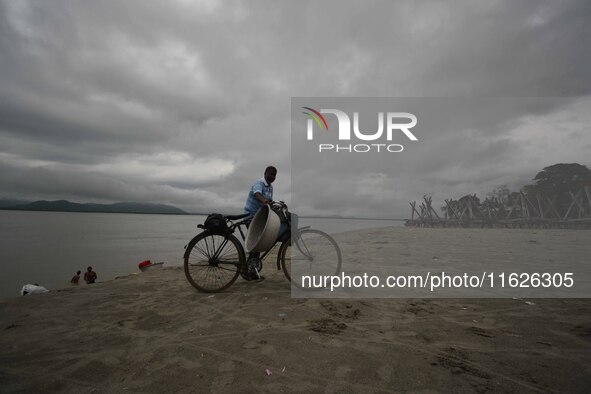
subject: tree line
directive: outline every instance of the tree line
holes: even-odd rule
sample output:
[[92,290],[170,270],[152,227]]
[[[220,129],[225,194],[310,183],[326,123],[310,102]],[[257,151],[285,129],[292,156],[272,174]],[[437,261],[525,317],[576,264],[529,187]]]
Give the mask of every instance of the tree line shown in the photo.
[[524,185],[520,191],[512,191],[505,185],[500,185],[490,192],[482,201],[474,194],[469,194],[457,199],[446,200],[446,206],[441,208],[445,216],[449,218],[458,217],[460,213],[471,218],[489,218],[510,215],[514,212],[518,214],[525,209],[534,212],[534,216],[545,217],[547,215],[562,218],[569,215],[574,207],[578,214],[587,217],[591,216],[591,170],[584,165],[576,163],[560,163],[543,168],[533,179],[533,184]]

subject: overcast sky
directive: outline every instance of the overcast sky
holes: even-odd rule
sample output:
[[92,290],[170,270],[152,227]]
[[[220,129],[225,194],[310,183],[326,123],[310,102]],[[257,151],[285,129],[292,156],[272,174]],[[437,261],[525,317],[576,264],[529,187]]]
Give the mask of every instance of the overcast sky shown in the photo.
[[[0,0],[0,198],[65,199],[80,202],[136,201],[172,204],[188,211],[240,211],[251,183],[261,176],[266,165],[275,164],[279,171],[275,187],[276,198],[291,199],[290,97],[430,97],[472,99],[483,97],[559,97],[540,106],[516,105],[504,111],[510,121],[494,121],[479,130],[446,128],[440,134],[424,133],[405,160],[404,171],[370,171],[361,179],[349,179],[361,189],[372,188],[371,199],[351,192],[351,184],[315,175],[324,185],[317,199],[299,207],[306,212],[384,217],[377,209],[388,205],[388,216],[406,218],[410,213],[408,202],[430,193],[440,206],[444,199],[477,192],[481,197],[501,183],[518,189],[544,167],[561,161],[591,165],[591,102],[591,1],[576,1],[282,1],[116,1]],[[330,196],[339,196],[339,204],[329,205]]]

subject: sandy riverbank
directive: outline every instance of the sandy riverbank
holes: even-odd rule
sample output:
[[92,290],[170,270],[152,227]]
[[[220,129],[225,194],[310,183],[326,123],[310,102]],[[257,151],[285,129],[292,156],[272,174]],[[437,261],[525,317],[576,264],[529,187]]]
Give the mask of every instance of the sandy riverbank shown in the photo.
[[[589,392],[591,388],[591,300],[572,299],[368,299],[364,300],[292,299],[289,286],[283,275],[266,265],[267,280],[261,283],[248,283],[239,279],[228,291],[212,296],[198,292],[188,284],[181,269],[171,268],[146,272],[88,286],[84,285],[0,302],[0,392],[9,392],[410,392]],[[396,235],[429,239],[445,245],[440,237],[452,237],[451,233],[422,233],[416,229]],[[441,260],[449,255],[438,246]],[[423,249],[416,254],[433,254]]]

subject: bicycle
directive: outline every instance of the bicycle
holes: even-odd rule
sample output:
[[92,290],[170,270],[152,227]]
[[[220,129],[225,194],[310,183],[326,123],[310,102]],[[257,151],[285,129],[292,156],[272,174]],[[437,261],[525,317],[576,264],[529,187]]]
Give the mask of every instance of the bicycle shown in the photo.
[[[283,220],[286,226],[285,230],[270,248],[259,256],[251,256],[248,260],[243,245],[246,239],[244,230],[251,221],[247,214],[239,215],[219,215],[225,224],[210,229],[203,225],[198,225],[203,231],[197,235],[185,246],[184,259],[184,272],[190,284],[202,292],[211,293],[220,292],[231,286],[241,273],[255,273],[258,277],[262,269],[264,259],[280,244],[277,256],[277,270],[282,270],[288,280],[301,289],[301,282],[292,279],[292,270],[301,278],[300,272],[310,275],[322,273],[329,275],[339,275],[342,261],[341,251],[335,240],[325,232],[313,229],[309,226],[292,229],[291,215],[285,203],[281,201],[272,203],[273,208]],[[322,258],[323,265],[314,264],[318,258]],[[234,234],[238,229],[242,243]],[[296,248],[292,251],[292,238]]]

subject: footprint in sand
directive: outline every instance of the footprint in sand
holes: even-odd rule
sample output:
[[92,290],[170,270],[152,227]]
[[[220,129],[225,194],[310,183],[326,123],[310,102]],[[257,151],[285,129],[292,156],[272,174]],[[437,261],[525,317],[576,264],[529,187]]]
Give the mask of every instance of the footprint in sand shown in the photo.
[[226,360],[220,364],[218,370],[221,373],[217,376],[216,376],[212,383],[211,390],[213,392],[221,392],[227,390],[227,387],[233,385],[235,378],[234,376],[235,364],[232,360]]
[[348,366],[344,365],[336,367],[335,376],[337,379],[341,379],[345,380],[350,374],[353,370],[353,369]]
[[231,360],[227,360],[220,364],[219,371],[222,372],[231,372],[233,371],[235,367],[235,363]]
[[271,345],[266,344],[262,346],[260,352],[264,355],[270,355],[274,353],[275,353],[275,347]]
[[392,366],[388,365],[384,365],[377,369],[378,378],[379,377],[381,381],[386,382],[390,382],[392,376],[393,370]]

